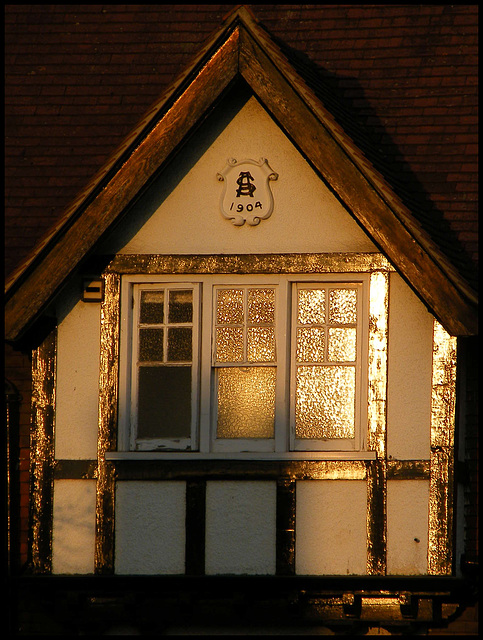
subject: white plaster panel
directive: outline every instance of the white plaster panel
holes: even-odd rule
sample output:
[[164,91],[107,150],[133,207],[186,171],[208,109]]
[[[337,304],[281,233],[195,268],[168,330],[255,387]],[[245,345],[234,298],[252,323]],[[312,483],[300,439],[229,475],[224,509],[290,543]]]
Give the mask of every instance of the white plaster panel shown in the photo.
[[[376,247],[318,177],[306,161],[253,96],[220,132],[209,135],[204,129],[194,137],[151,190],[131,211],[111,250],[123,253],[194,253],[209,254],[289,252],[341,252],[376,251]],[[262,157],[267,158],[272,170],[279,174],[278,180],[270,182],[275,204],[271,217],[256,226],[245,225],[236,227],[222,216],[219,205],[224,183],[217,181],[217,173],[225,167],[228,158],[258,160]],[[146,221],[141,229],[137,230],[135,220],[140,216]]]
[[185,532],[186,486],[185,482],[175,481],[123,481],[116,484],[115,539],[115,574],[183,574],[185,570]]
[[207,483],[206,504],[206,546],[205,569],[207,574],[275,574],[276,558],[276,483],[264,481],[214,481]]
[[387,439],[388,455],[398,459],[429,459],[430,452],[431,387],[432,381],[432,344],[433,318],[426,308],[397,273],[390,273],[388,369],[388,380]]
[[394,480],[387,483],[387,574],[418,575],[427,573],[428,530],[429,482],[422,480]]
[[60,459],[95,459],[97,455],[98,399],[100,339],[100,304],[86,303],[80,300],[76,288],[72,287],[70,297],[64,298],[59,310],[57,361],[55,442],[55,458]]
[[302,575],[349,575],[366,573],[367,549],[366,516],[367,509],[366,482],[353,480],[311,480],[296,482],[296,573]]
[[94,572],[96,505],[96,480],[56,480],[54,484],[53,518],[52,568],[54,574],[89,574]]

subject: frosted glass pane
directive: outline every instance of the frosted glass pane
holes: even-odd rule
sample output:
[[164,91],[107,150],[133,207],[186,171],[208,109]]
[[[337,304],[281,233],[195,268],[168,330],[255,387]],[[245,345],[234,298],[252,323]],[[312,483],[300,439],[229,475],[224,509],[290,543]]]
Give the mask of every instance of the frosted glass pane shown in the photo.
[[247,329],[247,360],[250,362],[275,362],[275,335],[273,327],[252,327]]
[[275,316],[275,291],[272,289],[248,289],[248,322],[255,324],[273,324]]
[[140,329],[139,336],[139,361],[145,362],[148,361],[163,361],[163,329],[147,328],[143,329]]
[[356,328],[329,328],[328,353],[328,360],[332,362],[337,361],[356,361]]
[[244,321],[243,298],[243,290],[235,289],[225,289],[217,291],[217,324],[240,324]]
[[217,434],[218,438],[274,438],[275,393],[276,369],[269,367],[253,367],[251,368],[221,368],[217,370],[218,376],[218,417]]
[[193,294],[192,290],[171,290],[169,293],[169,302],[168,323],[191,323],[193,319]]
[[218,362],[243,362],[243,329],[239,327],[219,327],[216,331],[216,352],[215,357]]
[[357,291],[354,289],[334,289],[329,291],[329,322],[347,324],[356,323],[357,319]]
[[298,362],[324,362],[324,355],[325,333],[324,328],[313,327],[305,327],[297,329],[297,341],[296,356]]
[[140,314],[140,322],[147,324],[163,324],[164,306],[164,290],[158,291],[141,291]]
[[158,367],[154,366],[148,367],[144,366],[139,368],[138,413],[138,438],[161,438],[190,437],[191,425],[191,367],[178,366],[174,367],[164,366]]
[[296,377],[296,396],[295,423],[296,437],[301,438],[330,439],[335,438],[353,438],[355,433],[354,407],[355,403],[355,366],[298,366]]
[[168,329],[168,361],[173,362],[182,362],[191,361],[192,357],[192,329],[189,327],[174,327]]
[[298,324],[321,324],[325,322],[325,290],[321,289],[302,289],[298,291]]

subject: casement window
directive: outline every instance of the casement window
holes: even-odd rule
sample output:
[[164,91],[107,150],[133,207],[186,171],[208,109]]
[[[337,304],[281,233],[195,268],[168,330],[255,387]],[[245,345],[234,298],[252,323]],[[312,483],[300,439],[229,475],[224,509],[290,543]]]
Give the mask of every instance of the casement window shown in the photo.
[[137,284],[133,288],[131,322],[133,326],[131,345],[130,380],[131,385],[130,402],[130,445],[132,449],[150,450],[156,448],[196,449],[199,376],[198,357],[199,315],[198,292],[200,286],[171,283],[160,284]]
[[308,276],[155,276],[123,277],[122,303],[118,448],[122,451],[195,452],[202,454],[236,453],[283,454],[300,451],[361,451],[364,447],[364,407],[367,403],[367,374],[365,370],[368,324],[367,277],[359,274],[352,281],[332,274],[319,282]]
[[361,285],[337,283],[298,284],[294,287],[292,322],[291,358],[292,415],[291,448],[297,450],[329,448],[340,449],[352,448],[356,435],[356,426],[360,422],[361,348],[363,337],[361,330]]

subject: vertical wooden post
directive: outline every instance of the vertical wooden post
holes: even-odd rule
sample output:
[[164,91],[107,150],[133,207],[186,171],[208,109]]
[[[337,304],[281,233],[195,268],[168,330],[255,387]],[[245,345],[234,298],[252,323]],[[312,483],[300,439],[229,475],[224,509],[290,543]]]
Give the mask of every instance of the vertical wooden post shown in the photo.
[[34,573],[50,573],[52,569],[52,537],[53,491],[54,438],[56,369],[57,331],[53,330],[32,354],[32,405],[31,410],[32,422],[30,476],[31,480],[30,503],[30,531],[31,535],[30,554],[30,563]]
[[456,380],[456,338],[450,336],[435,319],[433,331],[432,396],[431,409],[431,446],[430,469],[429,526],[428,563],[428,573],[435,575],[451,575],[453,567],[453,500],[454,478],[454,443]]
[[296,485],[295,480],[284,478],[280,478],[277,482],[276,509],[276,575],[295,575],[295,493]]
[[117,436],[117,417],[119,358],[120,276],[110,273],[104,276],[104,298],[101,308],[101,332],[99,394],[98,438],[97,485],[96,512],[96,531],[95,572],[99,574],[110,574],[114,572],[114,549],[115,515],[114,511],[115,495],[115,475],[113,465],[104,459],[106,452],[115,449]]
[[367,482],[367,574],[372,575],[385,575],[386,571],[386,444],[387,371],[389,274],[386,271],[371,272],[370,280],[368,376],[368,448],[376,451],[377,459],[368,465]]

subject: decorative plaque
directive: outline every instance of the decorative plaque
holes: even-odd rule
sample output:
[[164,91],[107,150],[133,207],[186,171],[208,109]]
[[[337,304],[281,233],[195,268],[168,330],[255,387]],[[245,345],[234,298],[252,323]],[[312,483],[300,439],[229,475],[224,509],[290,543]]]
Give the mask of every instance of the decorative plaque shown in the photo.
[[261,157],[259,161],[248,159],[239,162],[231,157],[222,171],[217,174],[218,180],[224,183],[224,188],[220,202],[221,211],[224,217],[229,220],[236,226],[241,226],[246,222],[252,226],[258,225],[260,221],[269,218],[273,210],[274,202],[269,182],[278,179],[278,174],[273,171],[269,165],[267,159]]

